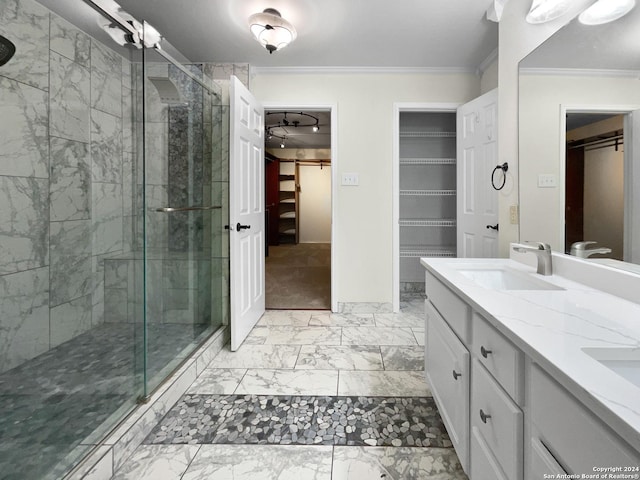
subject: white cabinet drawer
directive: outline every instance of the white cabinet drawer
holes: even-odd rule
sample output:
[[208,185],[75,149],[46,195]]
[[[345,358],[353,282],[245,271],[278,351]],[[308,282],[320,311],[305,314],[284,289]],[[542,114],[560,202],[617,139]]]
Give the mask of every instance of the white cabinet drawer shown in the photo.
[[[559,478],[558,475],[567,474],[567,473],[557,462],[553,456],[539,438],[533,436],[528,450],[530,453],[530,462],[527,475],[524,477],[528,480],[536,480],[546,478]],[[545,475],[551,476],[553,477],[545,477]]]
[[510,480],[504,473],[485,440],[476,427],[473,427],[471,441],[471,471],[469,476],[473,480]]
[[426,275],[426,295],[438,312],[445,318],[447,322],[459,338],[465,343],[470,343],[471,337],[470,318],[471,320],[471,310],[469,306],[427,270]]
[[570,474],[593,474],[593,467],[619,467],[632,466],[637,467],[640,463],[640,456],[592,413],[537,365],[532,365],[529,384],[532,430],[544,443],[559,465]]
[[[523,414],[520,409],[502,389],[476,358],[472,362],[472,374],[471,407],[470,416],[472,429],[477,429],[480,436],[486,443],[508,480],[519,480],[523,478]],[[472,470],[474,470],[475,452],[471,452]]]
[[469,462],[469,408],[470,368],[470,354],[442,318],[431,305],[427,305],[427,342],[425,347],[426,369],[426,376],[444,423],[463,468],[467,473]]
[[473,329],[473,354],[495,378],[504,389],[519,405],[523,405],[523,353],[517,348],[482,317],[474,312],[472,321]]

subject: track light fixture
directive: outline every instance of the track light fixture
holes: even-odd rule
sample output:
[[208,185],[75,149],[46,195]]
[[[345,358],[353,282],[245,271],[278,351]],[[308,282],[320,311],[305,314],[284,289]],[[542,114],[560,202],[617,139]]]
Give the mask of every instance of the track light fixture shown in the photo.
[[[320,131],[319,118],[311,114],[303,112],[279,111],[266,112],[265,130],[267,139],[277,138],[281,140],[280,148],[285,148],[284,143],[287,133],[291,133],[289,129],[307,128],[311,128],[312,132],[316,133]],[[269,123],[270,116],[275,119],[273,123]]]

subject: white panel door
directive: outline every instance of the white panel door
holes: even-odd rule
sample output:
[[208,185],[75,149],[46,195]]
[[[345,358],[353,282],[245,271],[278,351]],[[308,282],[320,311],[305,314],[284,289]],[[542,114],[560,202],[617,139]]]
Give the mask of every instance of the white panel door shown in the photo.
[[624,191],[624,207],[625,211],[624,220],[624,261],[640,264],[640,258],[640,110],[636,110],[626,116],[624,128],[624,141],[625,145],[624,160],[624,176],[625,180]]
[[[491,172],[498,163],[497,154],[497,89],[489,92],[458,108],[457,117],[457,257],[498,257],[498,192],[491,187]],[[502,171],[496,173],[496,184],[501,183]]]
[[230,244],[231,347],[232,351],[236,351],[265,311],[265,268],[264,157],[264,111],[261,105],[235,76],[232,75],[230,89],[231,108],[230,123],[230,222],[229,226]]

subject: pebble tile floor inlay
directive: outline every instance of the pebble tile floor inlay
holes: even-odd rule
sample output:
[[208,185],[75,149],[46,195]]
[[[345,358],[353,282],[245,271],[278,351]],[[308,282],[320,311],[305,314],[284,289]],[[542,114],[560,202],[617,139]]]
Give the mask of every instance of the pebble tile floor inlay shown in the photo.
[[296,396],[262,395],[202,395],[194,394],[184,396],[154,429],[144,443],[151,444],[274,444],[374,446],[448,447],[452,446],[432,397],[408,397]]
[[370,312],[332,314],[328,312],[293,310],[268,310],[238,351],[223,349],[115,474],[113,480],[417,480],[467,480],[436,407],[424,375],[424,325],[423,320],[424,296],[401,301],[401,313],[395,314]]

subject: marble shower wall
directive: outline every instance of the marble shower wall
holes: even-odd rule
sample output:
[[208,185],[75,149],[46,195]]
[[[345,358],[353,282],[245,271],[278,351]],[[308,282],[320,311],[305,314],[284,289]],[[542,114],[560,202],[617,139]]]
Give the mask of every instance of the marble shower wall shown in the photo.
[[104,322],[104,260],[131,250],[133,195],[132,85],[130,63],[121,56],[33,0],[0,0],[0,33],[16,44],[16,54],[0,71],[0,130],[2,134],[2,148],[0,152],[0,264],[0,372],[10,369]]

